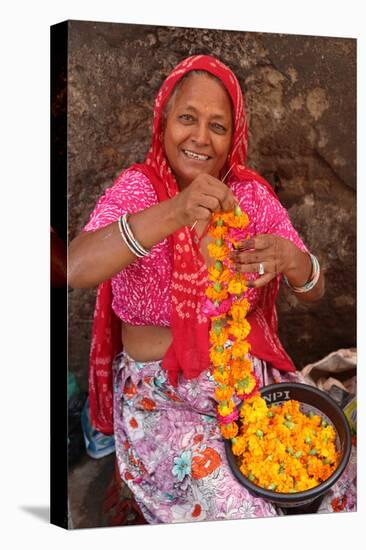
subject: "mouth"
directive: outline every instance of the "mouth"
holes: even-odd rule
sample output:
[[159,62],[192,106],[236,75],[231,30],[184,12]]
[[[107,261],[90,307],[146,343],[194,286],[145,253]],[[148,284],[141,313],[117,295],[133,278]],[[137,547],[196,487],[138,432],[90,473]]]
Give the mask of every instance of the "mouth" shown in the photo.
[[209,159],[213,158],[207,155],[199,154],[195,152],[188,150],[182,150],[184,155],[188,158],[192,160],[193,160],[202,161],[200,162],[211,160]]

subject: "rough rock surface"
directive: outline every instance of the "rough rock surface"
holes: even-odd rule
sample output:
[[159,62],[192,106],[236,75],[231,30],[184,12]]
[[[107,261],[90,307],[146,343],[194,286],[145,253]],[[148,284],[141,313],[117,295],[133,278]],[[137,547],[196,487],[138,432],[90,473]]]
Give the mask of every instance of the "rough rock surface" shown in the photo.
[[[133,162],[143,160],[150,143],[153,100],[163,79],[180,60],[195,53],[211,53],[230,66],[237,76],[245,94],[249,123],[248,164],[265,176],[275,188],[281,201],[288,210],[293,223],[310,249],[318,256],[326,276],[326,295],[320,303],[309,306],[300,305],[284,287],[278,301],[280,334],[285,346],[299,368],[339,348],[356,346],[356,197],[356,40],[349,39],[215,30],[69,21],[68,107],[69,111],[68,152],[69,240],[76,236],[86,222],[98,198],[121,170]],[[87,365],[95,291],[69,290],[69,367],[76,372],[85,390],[87,383]]]

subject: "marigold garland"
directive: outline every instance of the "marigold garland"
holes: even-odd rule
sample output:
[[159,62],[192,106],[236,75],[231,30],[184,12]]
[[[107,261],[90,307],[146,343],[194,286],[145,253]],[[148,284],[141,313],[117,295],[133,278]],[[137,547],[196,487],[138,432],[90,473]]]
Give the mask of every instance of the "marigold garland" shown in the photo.
[[[245,230],[249,222],[248,216],[237,206],[232,213],[214,213],[208,234],[215,240],[208,245],[209,255],[215,259],[215,264],[207,270],[211,285],[206,289],[206,294],[212,319],[212,324],[210,334],[210,358],[213,369],[213,377],[218,386],[215,395],[218,402],[218,417],[223,437],[232,439],[238,432],[237,415],[234,414],[237,399],[243,399],[253,393],[258,387],[258,381],[251,367],[251,363],[247,356],[251,346],[246,340],[251,328],[245,318],[250,306],[246,299],[240,298],[247,289],[247,282],[243,274],[232,272],[228,256],[238,243],[247,236]],[[229,300],[229,307],[227,313],[221,313],[219,308],[224,300]]]
[[[291,400],[281,405],[269,407],[259,393],[259,383],[249,357],[250,345],[247,340],[250,330],[250,325],[246,318],[250,306],[243,294],[247,289],[245,275],[232,271],[229,256],[239,242],[249,237],[246,228],[249,223],[248,217],[237,205],[233,212],[213,214],[208,233],[215,241],[208,245],[209,254],[215,261],[214,265],[208,268],[208,276],[211,283],[207,289],[204,309],[211,318],[210,343],[210,358],[212,375],[216,383],[217,417],[223,438],[231,440],[233,453],[237,456],[242,473],[259,486],[278,492],[297,492],[312,488],[328,478],[336,468],[340,458],[335,445],[336,435],[335,430],[317,415],[301,413],[299,402]],[[240,414],[237,409],[241,401]]]

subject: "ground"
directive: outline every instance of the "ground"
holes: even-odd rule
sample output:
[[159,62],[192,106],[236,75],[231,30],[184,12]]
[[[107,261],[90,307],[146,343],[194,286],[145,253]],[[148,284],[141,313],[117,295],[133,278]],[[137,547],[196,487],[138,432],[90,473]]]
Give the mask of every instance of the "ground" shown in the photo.
[[75,529],[82,528],[86,528],[101,527],[105,526],[102,513],[102,503],[108,486],[113,476],[115,460],[114,453],[100,459],[92,459],[86,454],[80,459],[76,465],[70,468],[69,473],[69,510],[71,517],[71,527]]

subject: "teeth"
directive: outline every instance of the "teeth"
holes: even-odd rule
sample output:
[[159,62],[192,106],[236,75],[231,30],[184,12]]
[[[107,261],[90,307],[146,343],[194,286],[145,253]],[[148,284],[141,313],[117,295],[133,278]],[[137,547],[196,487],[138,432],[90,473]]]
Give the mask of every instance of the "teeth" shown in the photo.
[[204,155],[200,155],[196,153],[192,153],[194,152],[188,150],[184,150],[185,155],[189,157],[190,158],[197,160],[208,160],[209,158],[208,156]]

